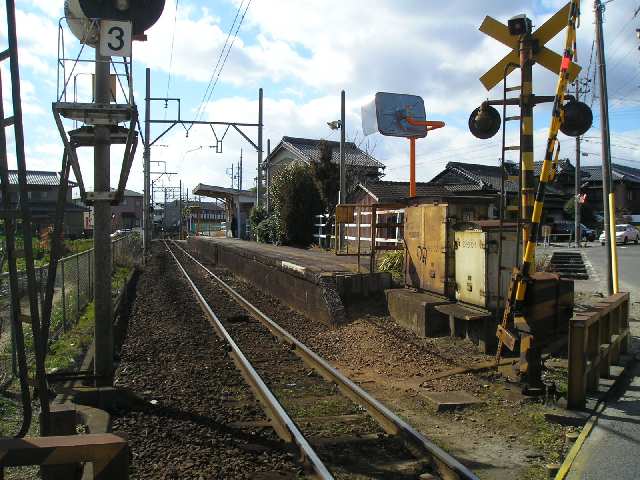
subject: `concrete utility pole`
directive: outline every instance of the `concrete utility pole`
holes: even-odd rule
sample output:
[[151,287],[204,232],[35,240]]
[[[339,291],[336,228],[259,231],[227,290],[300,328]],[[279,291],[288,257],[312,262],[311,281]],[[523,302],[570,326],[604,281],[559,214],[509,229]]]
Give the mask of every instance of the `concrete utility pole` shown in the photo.
[[256,190],[256,206],[260,207],[263,194],[262,176],[263,146],[263,90],[261,87],[259,90],[258,135],[257,149],[258,157],[257,187]]
[[242,154],[243,156],[242,149],[241,150],[239,164],[237,171],[238,181],[237,185],[238,187],[238,191],[236,201],[236,216],[237,238],[241,240],[241,219],[240,215],[241,211],[240,204],[240,200],[242,180]]
[[179,239],[182,240],[183,238],[183,220],[182,199],[182,182],[180,179],[179,184],[179,191],[178,208],[179,230]]
[[[576,136],[575,170],[574,179],[574,228],[575,244],[576,248],[580,248],[581,244],[581,214],[580,191],[581,181],[580,158],[581,153],[580,150],[581,145],[580,144],[581,140],[580,136]],[[576,81],[576,91],[575,93],[576,101],[579,101],[580,89],[580,83],[579,78]]]
[[[346,109],[345,104],[345,91],[341,90],[341,106],[340,129],[340,149],[339,172],[339,180],[340,186],[338,203],[343,205],[346,201],[346,178],[345,155],[346,128],[345,127],[345,113]],[[339,238],[337,239],[338,245],[338,250],[341,251],[344,243],[344,226],[340,224],[339,233]]]
[[270,193],[270,186],[269,163],[269,159],[271,152],[271,144],[270,139],[267,139],[267,168],[265,172],[265,177],[266,189],[265,198],[267,215],[270,211],[270,201],[269,197]]
[[604,226],[607,255],[607,282],[609,295],[613,295],[613,272],[612,249],[615,238],[612,239],[610,229],[611,221],[615,225],[616,218],[610,218],[609,206],[611,190],[611,170],[609,126],[607,85],[602,20],[602,15],[604,8],[604,4],[599,0],[595,0],[594,4],[595,14],[597,58],[598,66],[600,98],[600,122],[602,142],[601,147],[604,220]]
[[152,223],[150,219],[151,215],[150,208],[150,193],[151,185],[150,178],[151,142],[150,136],[151,128],[150,120],[151,118],[151,102],[150,98],[151,82],[151,76],[150,69],[146,67],[146,85],[145,108],[145,128],[144,141],[143,164],[144,175],[143,222],[143,250],[145,255],[149,253],[151,244],[152,234]]
[[[111,281],[112,272],[111,231],[110,168],[110,128],[106,125],[95,125],[94,167],[94,190],[95,194],[94,209],[94,254],[95,290],[94,296],[95,312],[95,355],[94,368],[95,374],[99,379],[99,384],[111,386],[113,373],[113,360],[114,348]],[[96,47],[95,86],[95,104],[108,105],[111,101],[110,74],[110,59],[101,55]]]

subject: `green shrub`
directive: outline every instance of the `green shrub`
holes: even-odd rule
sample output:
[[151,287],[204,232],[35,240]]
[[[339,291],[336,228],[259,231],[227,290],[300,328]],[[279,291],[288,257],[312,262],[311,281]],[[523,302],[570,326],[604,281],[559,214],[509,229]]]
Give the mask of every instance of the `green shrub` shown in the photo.
[[300,246],[307,246],[312,243],[314,230],[315,216],[321,212],[322,202],[313,174],[309,166],[301,162],[293,162],[275,174],[272,181],[270,194],[274,212],[277,216],[277,223],[278,237],[286,244]]
[[281,232],[281,228],[279,222],[279,214],[274,213],[260,222],[256,228],[256,241],[263,243],[272,243],[278,245],[282,243]]
[[265,221],[268,217],[266,209],[264,206],[254,206],[251,211],[249,216],[250,232],[251,238],[260,242],[265,242],[265,240],[260,240],[258,237],[258,227],[261,222]]
[[399,274],[403,273],[404,263],[404,250],[398,250],[396,251],[390,251],[385,253],[382,257],[381,262],[379,266],[379,271],[384,271]]

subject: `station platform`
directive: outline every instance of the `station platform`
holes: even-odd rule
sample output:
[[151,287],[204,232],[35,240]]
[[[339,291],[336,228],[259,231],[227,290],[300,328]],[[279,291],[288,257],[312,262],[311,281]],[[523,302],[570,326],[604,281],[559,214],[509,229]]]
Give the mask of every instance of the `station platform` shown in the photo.
[[391,287],[391,275],[387,272],[370,273],[364,263],[368,263],[368,258],[364,257],[358,273],[357,257],[337,256],[331,252],[318,249],[302,249],[227,238],[199,237],[188,237],[187,244],[201,257],[214,264],[227,268],[239,277],[259,287],[268,293],[279,298],[292,308],[307,316],[331,325],[344,323],[346,319],[344,308],[350,303],[364,297],[380,294]]

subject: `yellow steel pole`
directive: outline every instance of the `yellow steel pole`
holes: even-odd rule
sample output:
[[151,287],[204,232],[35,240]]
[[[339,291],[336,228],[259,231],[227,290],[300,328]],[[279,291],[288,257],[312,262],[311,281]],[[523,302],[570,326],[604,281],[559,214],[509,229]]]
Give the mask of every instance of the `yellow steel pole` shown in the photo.
[[610,235],[610,244],[612,263],[612,271],[613,293],[615,294],[619,293],[618,265],[617,248],[616,236],[615,195],[613,192],[608,195],[609,201],[609,215],[610,223],[609,221]]

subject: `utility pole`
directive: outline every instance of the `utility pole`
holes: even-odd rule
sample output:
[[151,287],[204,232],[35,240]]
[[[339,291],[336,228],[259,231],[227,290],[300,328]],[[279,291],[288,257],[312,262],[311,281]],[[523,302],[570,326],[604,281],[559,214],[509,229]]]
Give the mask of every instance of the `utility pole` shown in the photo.
[[256,205],[258,208],[261,204],[263,194],[262,173],[263,149],[263,90],[261,87],[259,90],[258,135],[257,149],[258,157],[257,187],[256,190]]
[[271,144],[270,139],[267,139],[267,168],[265,172],[266,188],[265,203],[266,201],[266,209],[267,215],[270,211],[270,198],[269,200],[270,192],[270,186],[269,163],[269,158],[271,154]]
[[[346,201],[346,179],[345,156],[345,139],[346,141],[345,114],[346,109],[345,106],[345,91],[341,90],[341,108],[340,131],[340,146],[339,177],[340,184],[338,204],[344,204]],[[342,250],[344,239],[344,229],[343,225],[340,225],[339,232],[339,238],[335,240],[338,242],[338,251]],[[373,225],[375,219],[372,219],[372,225]],[[375,230],[372,228],[372,232]]]
[[[95,290],[94,296],[95,312],[95,354],[94,369],[100,385],[111,385],[113,373],[113,361],[114,347],[111,280],[112,274],[111,229],[110,168],[110,129],[108,125],[95,125],[94,167],[94,190],[95,194],[94,209],[94,254]],[[110,74],[110,59],[101,55],[96,47],[95,86],[95,103],[99,105],[109,105],[111,101]]]
[[615,237],[611,239],[611,225],[615,225],[615,216],[611,219],[610,210],[610,201],[614,199],[611,190],[611,171],[609,125],[607,84],[602,19],[604,4],[599,0],[594,1],[596,31],[595,35],[596,39],[600,97],[600,122],[602,143],[601,148],[604,221],[604,226],[607,255],[607,278],[608,294],[612,295],[614,291],[614,277],[613,250],[615,246]]
[[240,157],[240,161],[238,171],[238,190],[242,191],[243,177],[242,179],[243,173],[243,151],[241,148]]
[[[580,144],[581,140],[580,136],[576,136],[575,166],[574,179],[574,228],[575,244],[576,248],[580,248],[582,239],[581,232],[581,215],[580,192],[581,180],[580,157],[581,154],[580,149],[581,145]],[[580,83],[579,78],[575,81],[576,87],[576,91],[575,93],[576,101],[579,101],[580,89]]]
[[241,214],[240,201],[242,178],[242,150],[241,148],[239,164],[237,171],[238,182],[237,184],[238,188],[236,200],[236,215],[237,237],[239,239],[241,239],[241,218],[240,214]]
[[179,195],[178,204],[179,232],[179,239],[182,240],[183,238],[183,218],[182,197],[182,182],[180,179],[179,184]]
[[[581,136],[577,135],[576,140],[575,167],[574,184],[574,194],[575,198],[574,209],[575,218],[574,233],[576,241],[576,248],[580,248],[580,241],[582,240],[581,221],[581,213],[580,190],[582,180],[581,173]],[[576,94],[575,92],[576,101],[579,101],[581,95],[585,95],[591,90],[589,85],[590,79],[581,79],[577,78],[575,83],[576,87]]]
[[151,103],[150,96],[151,78],[150,69],[146,67],[146,85],[145,108],[145,130],[144,141],[143,164],[144,175],[143,222],[143,250],[144,256],[149,253],[151,244],[152,232],[152,223],[150,218],[151,214],[150,193],[151,186],[150,177],[150,167],[151,153],[150,136],[151,126],[150,122],[151,116]]

